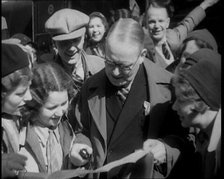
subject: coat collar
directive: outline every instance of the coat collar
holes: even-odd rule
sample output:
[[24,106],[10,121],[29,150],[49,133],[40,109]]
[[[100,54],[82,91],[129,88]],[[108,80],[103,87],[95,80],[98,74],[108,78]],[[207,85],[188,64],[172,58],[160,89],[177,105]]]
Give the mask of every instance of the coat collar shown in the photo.
[[135,117],[138,112],[143,108],[143,104],[141,99],[142,95],[141,91],[139,94],[139,87],[142,90],[147,88],[146,86],[146,82],[144,77],[145,75],[144,71],[144,67],[141,65],[139,70],[137,74],[136,75],[135,79],[132,84],[131,89],[128,96],[131,96],[127,98],[119,117],[119,118],[113,132],[110,144],[113,145],[113,143],[117,141],[117,140],[122,134],[132,121]]
[[[32,153],[34,157],[37,162],[40,172],[47,172],[43,155],[42,156],[42,151],[39,144],[38,137],[33,127],[28,123],[27,132],[26,143],[32,152]],[[69,154],[74,138],[74,134],[70,125],[67,120],[68,119],[62,119],[62,120],[58,127],[58,134],[56,135],[60,135],[60,141],[63,151],[63,157],[67,156]]]
[[103,138],[106,144],[107,137],[106,124],[106,101],[105,97],[106,79],[106,75],[104,70],[101,70],[99,73],[94,76],[95,80],[92,80],[89,86],[89,90],[91,94],[89,98],[88,99],[89,108],[94,120],[97,127]]
[[211,135],[208,147],[208,151],[210,152],[216,150],[221,137],[221,108],[218,112],[217,116],[216,116],[214,124]]
[[170,86],[171,73],[158,66],[152,62],[148,59],[147,59],[143,61],[146,70],[148,83],[149,94],[153,94],[154,95],[150,95],[150,99],[151,107],[158,103],[163,103],[171,99],[171,93],[167,90],[163,90],[163,91],[158,87],[163,85],[169,88]]
[[35,132],[33,127],[29,124],[28,123],[27,131],[26,146],[27,144],[29,148],[30,148],[34,155],[34,157],[37,162],[39,169],[40,172],[45,172],[46,174],[47,170],[46,169],[44,157],[43,157],[41,149],[39,145],[38,138],[37,134]]

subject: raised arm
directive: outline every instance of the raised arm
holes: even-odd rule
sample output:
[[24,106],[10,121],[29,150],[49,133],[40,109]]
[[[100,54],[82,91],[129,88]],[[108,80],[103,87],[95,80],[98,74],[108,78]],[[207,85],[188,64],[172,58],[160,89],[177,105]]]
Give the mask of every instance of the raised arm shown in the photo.
[[219,0],[204,0],[199,6],[205,10],[209,7],[210,7],[217,3]]

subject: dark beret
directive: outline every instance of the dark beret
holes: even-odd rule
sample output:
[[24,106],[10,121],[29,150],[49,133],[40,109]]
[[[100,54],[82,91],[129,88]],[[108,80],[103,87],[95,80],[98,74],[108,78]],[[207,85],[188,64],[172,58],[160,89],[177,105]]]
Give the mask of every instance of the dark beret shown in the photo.
[[196,52],[189,56],[189,59],[193,59],[196,63],[193,64],[191,68],[180,71],[180,75],[184,76],[190,83],[195,90],[197,91],[200,96],[211,109],[216,110],[220,109],[221,103],[221,55],[214,51],[209,49],[200,49],[200,50]]
[[12,73],[17,70],[21,69],[29,65],[29,57],[28,55],[25,51],[24,52],[22,48],[15,44],[12,44],[2,43],[2,59],[1,57],[2,63],[2,78]]

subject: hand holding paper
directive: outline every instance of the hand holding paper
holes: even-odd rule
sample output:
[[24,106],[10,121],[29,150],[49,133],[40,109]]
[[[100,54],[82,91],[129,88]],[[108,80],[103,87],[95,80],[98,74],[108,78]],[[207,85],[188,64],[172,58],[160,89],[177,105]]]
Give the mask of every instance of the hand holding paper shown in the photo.
[[152,153],[154,157],[154,163],[159,164],[165,163],[166,161],[166,151],[165,146],[161,141],[153,139],[148,139],[144,142],[143,147],[144,150]]
[[91,173],[107,172],[114,168],[124,164],[130,163],[134,163],[138,161],[141,158],[148,154],[148,151],[142,150],[137,150],[137,151],[123,158],[110,163],[95,170],[88,170],[77,168],[79,169],[71,170],[65,170],[54,172],[53,174],[49,175],[50,174],[36,173],[20,173],[19,178],[20,179],[31,179],[29,178],[36,179],[66,179],[75,177],[88,174]]

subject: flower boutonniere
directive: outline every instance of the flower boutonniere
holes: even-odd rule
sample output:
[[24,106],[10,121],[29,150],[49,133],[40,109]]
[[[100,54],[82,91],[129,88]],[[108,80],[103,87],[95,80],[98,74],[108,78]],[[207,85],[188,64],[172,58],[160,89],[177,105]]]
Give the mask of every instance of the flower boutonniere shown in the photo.
[[149,115],[150,111],[150,102],[146,101],[144,101],[143,108],[144,106],[145,116]]

